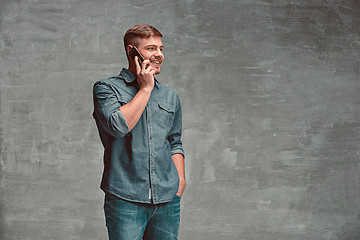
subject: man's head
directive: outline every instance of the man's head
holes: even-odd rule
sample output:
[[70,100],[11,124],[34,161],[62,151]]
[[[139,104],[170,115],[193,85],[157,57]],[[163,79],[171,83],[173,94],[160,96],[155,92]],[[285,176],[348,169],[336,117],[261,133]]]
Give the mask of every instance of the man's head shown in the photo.
[[124,36],[124,44],[126,53],[128,57],[129,63],[129,70],[137,69],[136,68],[135,64],[132,59],[129,59],[128,53],[133,46],[136,46],[145,59],[146,60],[150,60],[152,66],[155,70],[156,74],[160,73],[160,68],[164,58],[164,56],[162,52],[163,48],[162,41],[161,42],[162,35],[157,29],[150,25],[135,25],[126,32]]

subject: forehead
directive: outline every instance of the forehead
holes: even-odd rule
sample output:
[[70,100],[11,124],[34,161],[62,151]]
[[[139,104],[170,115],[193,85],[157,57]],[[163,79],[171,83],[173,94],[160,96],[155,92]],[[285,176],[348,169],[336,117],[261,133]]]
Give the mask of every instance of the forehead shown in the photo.
[[149,45],[158,46],[158,47],[163,46],[162,42],[161,37],[157,36],[151,36],[151,37],[143,39],[140,39],[138,42],[138,46],[140,47],[144,47]]

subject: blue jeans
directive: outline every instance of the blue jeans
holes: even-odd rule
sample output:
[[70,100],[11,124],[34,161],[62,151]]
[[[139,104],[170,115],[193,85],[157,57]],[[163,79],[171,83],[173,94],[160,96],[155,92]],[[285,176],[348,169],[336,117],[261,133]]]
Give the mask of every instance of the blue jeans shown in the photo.
[[180,219],[180,197],[176,195],[173,200],[167,203],[153,205],[151,204],[135,203],[123,200],[110,194],[105,194],[104,212],[105,211],[106,224],[108,231],[109,240],[177,240],[178,236]]

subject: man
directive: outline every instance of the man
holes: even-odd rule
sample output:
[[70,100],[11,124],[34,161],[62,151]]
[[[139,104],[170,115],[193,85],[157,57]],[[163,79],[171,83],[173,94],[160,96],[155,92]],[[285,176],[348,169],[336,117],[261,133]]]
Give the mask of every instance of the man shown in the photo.
[[[164,239],[178,239],[180,216],[180,200],[186,185],[185,179],[184,154],[181,140],[182,126],[181,108],[179,98],[173,89],[157,81],[155,75],[160,73],[160,69],[164,60],[162,39],[162,34],[151,25],[135,25],[125,33],[124,42],[129,64],[128,69],[123,68],[119,75],[96,82],[93,89],[94,99],[94,116],[102,143],[104,147],[104,169],[101,188],[105,193],[104,211],[110,240],[118,239],[129,240],[147,239],[151,240]],[[140,64],[137,56],[134,60],[129,57],[129,52],[135,45],[145,60]]]

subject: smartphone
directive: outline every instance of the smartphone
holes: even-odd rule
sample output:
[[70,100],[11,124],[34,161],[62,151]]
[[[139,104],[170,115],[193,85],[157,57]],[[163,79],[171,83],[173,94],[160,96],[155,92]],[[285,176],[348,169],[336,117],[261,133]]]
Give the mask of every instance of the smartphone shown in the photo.
[[130,58],[135,62],[135,56],[138,56],[139,64],[141,65],[144,60],[145,60],[144,58],[135,46],[134,46],[130,49],[129,54]]

